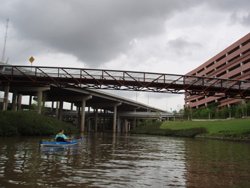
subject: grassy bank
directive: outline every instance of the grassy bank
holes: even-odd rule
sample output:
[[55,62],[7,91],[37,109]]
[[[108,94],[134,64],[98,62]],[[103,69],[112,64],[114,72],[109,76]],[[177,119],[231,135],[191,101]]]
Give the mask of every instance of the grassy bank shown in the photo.
[[231,120],[227,120],[205,121],[169,121],[161,123],[157,122],[146,123],[145,125],[137,127],[132,133],[146,134],[150,134],[170,136],[193,137],[199,136],[200,137],[218,138],[222,139],[239,140],[250,140],[250,119],[235,119]]
[[73,133],[77,131],[77,129],[71,125],[57,120],[57,119],[40,115],[34,112],[26,111],[28,112],[19,112],[3,111],[5,112],[0,112],[0,136],[15,136],[19,135],[24,136],[43,136],[54,135],[60,129],[64,129],[67,133]]

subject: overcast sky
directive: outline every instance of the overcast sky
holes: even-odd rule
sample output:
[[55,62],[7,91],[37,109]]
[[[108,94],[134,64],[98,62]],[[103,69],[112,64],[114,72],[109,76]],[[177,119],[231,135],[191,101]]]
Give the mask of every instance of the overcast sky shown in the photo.
[[[138,0],[22,0],[1,0],[0,13],[0,38],[1,58],[4,41],[6,19],[10,18],[5,58],[11,64],[30,65],[28,60],[31,55],[35,57],[34,65],[48,66],[82,67],[89,68],[112,69],[155,72],[177,74],[185,74],[206,61],[246,34],[250,32],[250,0]],[[183,95],[127,92],[120,91],[114,93],[166,110],[178,110],[185,104]]]

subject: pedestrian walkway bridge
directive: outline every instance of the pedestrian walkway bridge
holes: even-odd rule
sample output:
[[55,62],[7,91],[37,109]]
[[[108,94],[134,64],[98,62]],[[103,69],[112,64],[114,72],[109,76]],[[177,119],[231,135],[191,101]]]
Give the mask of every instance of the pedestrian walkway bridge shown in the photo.
[[8,84],[25,86],[30,87],[34,86],[55,85],[59,87],[76,87],[85,88],[104,89],[123,90],[140,91],[181,94],[186,92],[192,94],[206,95],[208,96],[215,95],[215,93],[224,93],[225,96],[242,98],[250,96],[250,75],[242,80],[238,80],[217,78],[183,75],[159,73],[143,72],[132,71],[112,70],[91,69],[81,68],[56,67],[28,66],[23,66],[1,65],[0,68],[0,85],[4,85]]

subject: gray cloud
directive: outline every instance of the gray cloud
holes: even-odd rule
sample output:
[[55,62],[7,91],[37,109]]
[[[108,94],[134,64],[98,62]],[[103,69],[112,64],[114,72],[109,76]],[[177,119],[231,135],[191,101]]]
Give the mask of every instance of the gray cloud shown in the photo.
[[248,0],[238,0],[237,2],[234,0],[212,0],[208,1],[204,1],[206,4],[214,8],[215,9],[217,9],[223,11],[237,11],[242,10],[240,11],[244,10],[249,11],[250,3],[250,1]]
[[239,22],[237,23],[248,25],[250,25],[250,16],[249,12],[250,8],[250,1],[248,0],[240,0],[236,2],[235,0],[219,0],[221,1],[215,0],[211,0],[206,2],[208,6],[212,7],[213,9],[221,11],[228,12],[231,14],[231,21],[234,23]]
[[[15,41],[11,47],[11,58],[17,61],[28,54],[34,54],[50,50],[75,55],[79,60],[88,64],[92,67],[96,67],[105,62],[115,58],[120,53],[125,52],[130,48],[129,43],[135,38],[141,38],[162,33],[164,30],[164,22],[174,14],[194,6],[198,6],[203,3],[220,10],[234,12],[243,9],[250,8],[248,0],[242,0],[235,3],[234,0],[223,0],[219,1],[215,0],[208,1],[190,0],[135,0],[91,0],[87,1],[75,0],[66,1],[60,0],[24,0],[2,0],[0,10],[0,20],[3,24],[5,20],[9,16],[12,27],[15,32]],[[178,39],[169,43],[170,46],[178,50],[189,44],[182,40]],[[245,24],[249,24],[249,15],[240,21]]]
[[182,56],[190,55],[190,53],[196,49],[201,49],[202,47],[202,45],[200,43],[190,42],[189,41],[182,38],[178,38],[173,40],[168,41],[166,45],[167,51],[171,51],[177,55]]
[[242,23],[250,26],[250,13],[248,13],[248,15],[243,17]]
[[242,24],[245,25],[250,26],[250,14],[248,11],[248,13],[240,15],[240,14],[235,13],[231,15],[231,20],[233,23],[237,23],[237,22]]
[[129,42],[134,38],[144,37],[159,33],[163,31],[164,21],[176,11],[192,6],[193,0],[184,1],[180,0],[159,0],[149,1],[139,0],[135,1],[111,0],[105,0],[101,2],[98,0],[84,1],[74,0],[68,1],[52,0],[54,1],[45,0],[41,1],[37,0],[28,0],[26,1],[17,0],[13,1],[4,1],[0,9],[0,18],[9,17],[17,34],[20,39],[29,41],[31,43],[34,51],[38,45],[38,51],[43,46],[44,50],[52,48],[61,52],[72,54],[79,58],[82,61],[96,65],[100,64],[113,58],[121,52],[126,51],[129,47]]

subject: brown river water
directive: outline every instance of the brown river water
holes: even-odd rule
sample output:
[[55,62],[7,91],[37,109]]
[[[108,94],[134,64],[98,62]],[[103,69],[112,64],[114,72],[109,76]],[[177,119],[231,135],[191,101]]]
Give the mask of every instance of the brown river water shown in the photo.
[[153,187],[157,188],[166,187],[195,187],[199,188],[234,187],[250,187],[250,143],[245,143],[213,140],[174,138],[156,136],[128,135],[94,134],[84,136],[84,141],[78,145],[65,148],[39,148],[39,138],[30,137],[0,138],[0,187],[62,187],[93,187],[130,188]]

